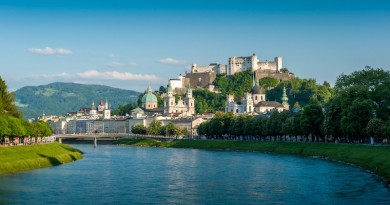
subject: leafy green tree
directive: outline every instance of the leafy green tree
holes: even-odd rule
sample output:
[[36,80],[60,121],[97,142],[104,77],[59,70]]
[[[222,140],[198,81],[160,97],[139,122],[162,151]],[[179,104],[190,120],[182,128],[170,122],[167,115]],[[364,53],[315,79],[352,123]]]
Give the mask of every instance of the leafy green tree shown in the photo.
[[321,127],[323,123],[323,117],[322,108],[318,101],[314,100],[310,103],[310,104],[304,107],[301,117],[301,125],[303,133],[303,134],[307,135],[311,134],[312,136],[312,142],[314,139],[315,138],[317,142],[322,133],[321,132]]
[[153,135],[157,135],[161,133],[162,125],[162,123],[161,122],[154,119],[150,124],[147,129],[147,134]]
[[127,103],[129,104],[122,105],[117,108],[118,109],[112,110],[111,114],[113,115],[122,116],[130,115],[130,111],[138,107],[137,103]]
[[266,89],[267,90],[268,90],[275,87],[279,84],[279,81],[277,79],[270,77],[265,77],[259,80],[259,85]]
[[3,80],[0,75],[0,115],[10,115],[19,118],[22,116],[18,109],[17,108],[14,103],[14,93],[12,93],[8,92],[8,89],[6,84],[4,80]]
[[366,131],[366,127],[373,115],[372,100],[366,100],[356,99],[351,103],[353,104],[343,110],[341,115],[340,126],[344,134],[350,137],[355,140],[363,140],[367,141]]
[[384,126],[383,133],[386,138],[389,138],[390,136],[390,118],[389,118]]
[[160,86],[159,91],[160,95],[167,92],[167,88],[163,86]]
[[166,125],[164,129],[161,130],[166,130],[167,133],[165,134],[170,135],[178,135],[180,131],[174,124],[170,122],[170,123]]
[[135,124],[137,125],[132,126],[132,128],[131,132],[135,134],[147,134],[147,130],[146,127],[140,124]]
[[373,101],[374,109],[375,109],[377,117],[384,121],[387,120],[390,115],[390,71],[386,71],[380,68],[375,69],[366,65],[365,69],[353,72],[348,75],[343,74],[338,77],[335,84],[336,93],[341,94],[351,91],[359,91],[360,96],[363,90],[365,93],[365,99],[369,99]]
[[252,72],[248,71],[244,71],[246,72],[238,72],[231,76],[221,75],[217,75],[217,76],[213,83],[216,87],[220,89],[222,96],[226,96],[228,94],[233,94],[236,98],[240,98],[244,96],[244,93],[249,92],[250,92],[253,83],[252,82]]
[[0,141],[3,141],[5,136],[9,136],[11,133],[11,131],[8,125],[8,122],[6,117],[2,116],[0,116]]
[[11,139],[13,139],[15,137],[21,137],[26,135],[26,130],[24,126],[22,124],[21,119],[12,116],[8,116],[7,118],[8,123],[8,127],[11,132],[10,133]]
[[382,120],[377,118],[372,118],[368,123],[366,129],[368,136],[372,136],[373,137],[377,140],[378,140],[383,137],[384,133],[384,128],[385,128],[384,124]]
[[335,137],[340,137],[341,135],[340,121],[341,117],[341,106],[339,101],[335,98],[328,102],[325,107],[323,128],[324,134],[329,135],[331,135]]
[[282,73],[288,73],[289,72],[288,68],[281,68],[280,71]]

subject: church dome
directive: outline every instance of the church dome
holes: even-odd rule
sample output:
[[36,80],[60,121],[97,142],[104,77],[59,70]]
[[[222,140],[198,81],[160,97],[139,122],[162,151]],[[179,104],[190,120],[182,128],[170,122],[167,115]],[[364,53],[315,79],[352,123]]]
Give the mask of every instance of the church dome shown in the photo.
[[265,94],[265,91],[261,86],[257,85],[253,87],[252,90],[252,94]]
[[142,103],[151,102],[157,102],[157,98],[156,95],[155,95],[151,93],[146,93],[142,98]]

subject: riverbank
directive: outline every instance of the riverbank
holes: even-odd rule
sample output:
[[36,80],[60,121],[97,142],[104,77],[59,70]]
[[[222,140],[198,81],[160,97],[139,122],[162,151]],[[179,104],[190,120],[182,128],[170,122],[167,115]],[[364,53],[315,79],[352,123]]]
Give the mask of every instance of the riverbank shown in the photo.
[[54,143],[37,145],[25,146],[0,147],[0,175],[5,174],[18,172],[30,170],[40,168],[59,165],[65,163],[74,161],[82,158],[82,152],[68,145],[55,142]]
[[164,141],[159,141],[144,139],[140,140],[130,139],[123,139],[116,142],[116,144],[123,145],[127,145],[151,147],[191,148],[200,149],[225,150],[247,151],[251,151],[273,153],[290,154],[304,156],[318,156],[326,159],[348,163],[358,166],[371,171],[385,178],[388,182],[390,179],[390,146],[375,146],[355,144],[344,144],[322,143],[307,143],[285,142],[268,142],[246,141],[210,140],[194,141],[184,141],[186,140],[168,142]]

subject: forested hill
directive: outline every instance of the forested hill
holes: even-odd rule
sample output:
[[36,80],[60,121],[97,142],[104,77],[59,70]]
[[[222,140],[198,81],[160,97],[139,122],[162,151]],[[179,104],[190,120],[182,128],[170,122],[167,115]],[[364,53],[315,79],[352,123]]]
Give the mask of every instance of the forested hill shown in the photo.
[[40,116],[43,112],[47,115],[62,115],[72,111],[77,111],[81,107],[90,107],[93,100],[97,106],[100,100],[100,99],[107,100],[113,110],[120,105],[126,104],[130,102],[134,102],[137,98],[139,94],[138,92],[130,90],[119,89],[101,85],[90,85],[71,83],[61,83],[57,82],[41,86],[27,86],[20,89],[15,92],[16,96],[15,100],[17,105],[22,112],[25,118],[30,118]]

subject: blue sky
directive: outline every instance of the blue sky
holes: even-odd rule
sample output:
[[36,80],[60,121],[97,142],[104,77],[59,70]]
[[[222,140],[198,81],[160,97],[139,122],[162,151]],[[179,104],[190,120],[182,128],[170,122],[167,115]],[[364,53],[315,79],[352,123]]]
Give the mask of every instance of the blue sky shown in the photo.
[[112,0],[108,1],[34,0],[4,1],[0,0],[0,74],[12,91],[27,85],[40,85],[52,82],[74,82],[90,84],[100,84],[132,90],[143,91],[149,83],[156,89],[161,85],[166,85],[169,78],[173,78],[189,69],[191,64],[206,65],[213,62],[226,63],[230,56],[250,56],[254,51],[261,60],[271,60],[276,56],[282,56],[284,66],[301,78],[314,78],[319,82],[327,81],[333,83],[338,75],[360,69],[367,65],[390,69],[390,4],[385,1],[337,1],[331,0],[305,1],[263,1],[259,0],[223,1],[202,0],[192,1],[126,1]]

